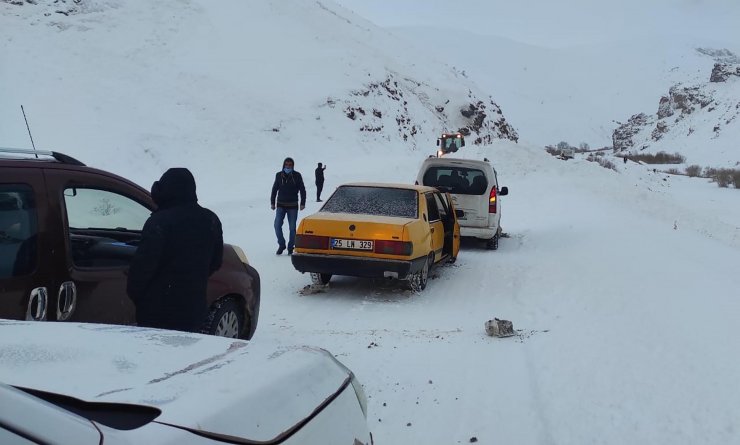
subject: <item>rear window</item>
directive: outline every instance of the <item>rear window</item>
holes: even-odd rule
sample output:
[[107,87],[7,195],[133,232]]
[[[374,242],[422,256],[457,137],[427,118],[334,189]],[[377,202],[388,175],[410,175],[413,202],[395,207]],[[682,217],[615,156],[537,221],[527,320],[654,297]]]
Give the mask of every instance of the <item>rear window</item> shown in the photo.
[[423,181],[423,185],[428,186],[437,187],[454,194],[469,195],[482,195],[486,193],[488,189],[488,182],[485,174],[482,170],[470,168],[451,166],[441,166],[439,167],[432,167],[424,174]]
[[415,190],[391,188],[362,186],[342,186],[331,196],[320,211],[324,212],[358,214],[408,218],[418,219],[418,194]]
[[28,275],[35,269],[37,257],[37,216],[33,190],[29,185],[9,185],[0,185],[0,279]]

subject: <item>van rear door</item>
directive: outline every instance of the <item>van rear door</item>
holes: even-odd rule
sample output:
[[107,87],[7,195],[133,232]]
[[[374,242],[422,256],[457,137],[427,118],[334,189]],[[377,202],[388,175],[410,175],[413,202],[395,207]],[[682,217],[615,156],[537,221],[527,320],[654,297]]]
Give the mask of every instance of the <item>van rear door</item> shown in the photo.
[[456,208],[464,211],[464,216],[458,220],[461,227],[488,227],[489,218],[488,209],[488,199],[491,186],[484,170],[473,166],[466,165],[462,162],[449,161],[442,165],[430,165],[426,170],[422,178],[423,185],[435,187],[450,193]]

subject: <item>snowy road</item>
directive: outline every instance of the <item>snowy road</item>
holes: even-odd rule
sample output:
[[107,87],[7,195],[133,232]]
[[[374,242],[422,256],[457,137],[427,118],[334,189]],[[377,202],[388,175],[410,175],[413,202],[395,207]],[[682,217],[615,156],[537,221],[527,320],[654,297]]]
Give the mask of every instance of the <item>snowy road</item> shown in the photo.
[[[740,194],[698,181],[671,183],[659,175],[645,173],[640,167],[618,174],[584,161],[558,161],[533,148],[501,143],[489,149],[502,183],[512,191],[504,200],[503,228],[511,237],[502,241],[499,252],[489,252],[476,243],[466,242],[456,264],[437,268],[426,291],[416,295],[391,282],[335,277],[327,294],[300,295],[309,278],[294,271],[287,256],[276,257],[267,198],[221,209],[228,237],[245,246],[263,278],[263,299],[260,323],[254,342],[266,337],[287,344],[304,343],[328,348],[355,371],[370,395],[369,422],[378,443],[468,443],[473,436],[481,443],[553,444],[558,443],[730,443],[739,440],[740,390],[735,383],[740,368],[733,326],[740,317],[738,294],[727,290],[740,289],[738,273],[740,229],[732,226],[734,208],[740,208]],[[482,323],[495,316],[511,320],[522,335],[507,339],[487,338]],[[713,202],[726,213],[704,213]],[[702,207],[691,201],[709,197]]]

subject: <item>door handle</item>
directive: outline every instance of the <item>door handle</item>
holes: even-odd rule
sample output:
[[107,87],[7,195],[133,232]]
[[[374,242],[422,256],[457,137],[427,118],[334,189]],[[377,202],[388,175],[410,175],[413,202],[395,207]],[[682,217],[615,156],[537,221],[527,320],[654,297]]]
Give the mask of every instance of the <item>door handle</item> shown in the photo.
[[57,321],[65,321],[70,319],[76,308],[76,286],[73,281],[63,282],[60,287],[58,295],[57,306]]
[[40,287],[32,290],[30,296],[26,316],[26,320],[31,321],[42,321],[47,319],[48,292],[45,287]]

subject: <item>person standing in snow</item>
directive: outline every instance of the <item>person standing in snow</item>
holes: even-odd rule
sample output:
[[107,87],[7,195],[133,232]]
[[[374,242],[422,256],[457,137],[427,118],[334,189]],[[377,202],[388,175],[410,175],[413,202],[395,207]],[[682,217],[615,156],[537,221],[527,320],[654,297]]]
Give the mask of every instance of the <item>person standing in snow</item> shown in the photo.
[[146,222],[143,228],[142,237],[130,266],[127,283],[127,293],[136,306],[136,319],[139,326],[169,329],[191,332],[200,332],[208,314],[207,297],[207,283],[210,276],[221,267],[223,256],[222,226],[218,217],[211,211],[202,207],[197,203],[196,186],[194,178],[190,171],[184,168],[170,168],[152,186],[151,195],[158,208]]
[[324,181],[324,170],[327,168],[319,161],[318,166],[315,170],[315,182],[317,189],[317,202],[322,202],[321,198],[321,194],[323,189]]
[[294,170],[294,160],[288,156],[283,163],[283,169],[276,174],[271,194],[271,208],[276,211],[274,226],[278,244],[277,255],[281,255],[286,247],[286,243],[283,233],[283,223],[286,216],[288,217],[289,229],[289,238],[287,246],[289,256],[293,253],[295,242],[297,217],[299,209],[304,211],[306,200],[306,192],[301,173]]

